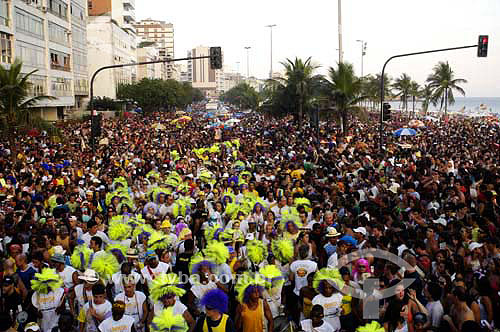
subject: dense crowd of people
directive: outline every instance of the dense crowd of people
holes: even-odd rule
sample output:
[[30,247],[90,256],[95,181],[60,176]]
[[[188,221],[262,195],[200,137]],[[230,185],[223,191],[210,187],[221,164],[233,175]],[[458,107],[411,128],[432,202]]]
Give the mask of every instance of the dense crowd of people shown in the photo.
[[[496,199],[500,188],[499,124],[470,119],[452,119],[445,122],[426,122],[417,135],[407,138],[393,138],[390,132],[407,124],[402,117],[387,124],[384,150],[379,150],[376,124],[354,121],[344,135],[334,121],[323,121],[319,131],[305,123],[300,127],[291,117],[279,119],[256,113],[236,114],[241,121],[230,127],[213,126],[214,117],[197,111],[179,121],[171,122],[180,115],[157,113],[102,121],[102,141],[91,151],[89,122],[64,123],[59,141],[44,134],[34,137],[21,135],[0,144],[0,236],[1,264],[0,331],[146,332],[150,331],[241,332],[303,331],[312,332],[351,331],[493,331],[500,323],[500,251],[499,238],[500,208]],[[366,317],[369,302],[379,309],[377,317]],[[404,264],[380,257],[382,251],[404,260]]]

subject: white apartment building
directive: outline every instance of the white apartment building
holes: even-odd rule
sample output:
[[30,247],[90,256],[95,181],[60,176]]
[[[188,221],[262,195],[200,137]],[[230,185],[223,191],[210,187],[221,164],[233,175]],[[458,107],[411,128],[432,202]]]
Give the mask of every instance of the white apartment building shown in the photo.
[[[164,21],[154,20],[150,18],[134,23],[134,26],[137,32],[137,35],[145,40],[156,43],[159,50],[159,56],[162,58],[175,58],[174,47],[174,28],[173,24]],[[177,75],[175,65],[174,63],[166,63],[167,79],[175,79]]]
[[[109,65],[133,63],[137,62],[136,43],[136,35],[128,29],[122,28],[109,16],[95,16],[89,17],[87,28],[88,35],[87,40],[89,71],[89,78],[98,68]],[[94,82],[94,96],[105,96],[114,99],[116,98],[116,92],[119,84],[129,84],[137,80],[137,66],[128,67],[105,70],[98,74]]]
[[[155,79],[166,79],[165,67],[163,63],[157,63],[155,64],[141,65],[137,67],[137,80],[139,81],[144,78]],[[155,61],[160,59],[159,55],[159,51],[155,44],[148,46],[138,46],[137,51],[137,62],[148,62]]]
[[0,64],[8,66],[17,57],[23,61],[23,74],[36,70],[30,79],[32,86],[30,95],[51,95],[55,99],[42,101],[34,107],[35,113],[48,120],[55,120],[62,119],[74,110],[83,106],[83,100],[88,94],[87,54],[86,45],[86,23],[87,17],[86,0],[0,0]]
[[[204,92],[207,97],[217,97],[224,92],[224,74],[223,70],[215,70],[210,67],[210,58],[206,58],[202,59],[188,60],[188,72],[191,72],[191,78],[192,86],[199,89]],[[210,47],[199,46],[188,52],[188,57],[193,57],[210,56]]]

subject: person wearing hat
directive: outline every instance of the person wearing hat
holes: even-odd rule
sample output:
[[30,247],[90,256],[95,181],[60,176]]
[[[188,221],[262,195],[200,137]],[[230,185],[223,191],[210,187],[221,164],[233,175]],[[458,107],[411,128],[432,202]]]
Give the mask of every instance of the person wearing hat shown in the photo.
[[73,288],[78,282],[78,273],[76,269],[70,266],[65,264],[65,256],[60,253],[55,253],[51,258],[51,262],[56,271],[62,278],[64,283],[64,287],[69,290]]
[[141,283],[141,274],[135,271],[134,272],[134,267],[132,263],[128,262],[121,263],[120,271],[113,274],[111,278],[111,282],[109,285],[112,289],[112,294],[116,296],[117,295],[124,292],[124,279],[134,283],[134,287]]
[[40,326],[35,322],[30,322],[25,326],[24,331],[27,332],[39,332],[40,330]]
[[12,312],[14,316],[18,313],[18,306],[22,304],[22,298],[20,293],[16,290],[15,283],[15,279],[11,276],[7,276],[3,278],[1,287],[2,295],[0,298],[0,312],[8,313]]
[[163,273],[168,273],[171,269],[170,264],[159,261],[158,257],[155,251],[151,250],[146,251],[145,263],[145,267],[141,271],[141,273],[146,282],[148,287],[150,288],[154,279],[159,275]]
[[97,272],[91,269],[87,269],[83,274],[78,277],[79,280],[84,282],[76,285],[70,293],[70,299],[69,297],[70,306],[70,310],[73,315],[75,315],[75,309],[77,309],[76,314],[78,314],[85,304],[86,304],[93,299],[92,288],[99,280]]
[[340,234],[335,227],[328,227],[327,229],[327,233],[325,236],[327,240],[327,242],[323,247],[325,251],[328,258],[334,253],[336,252],[337,242],[338,238],[341,236],[341,232]]
[[98,332],[98,327],[103,321],[111,316],[112,305],[106,298],[106,291],[104,285],[100,283],[97,283],[92,286],[92,299],[86,303],[80,311],[78,316],[78,320],[80,324],[80,332]]
[[358,244],[358,249],[362,250],[366,242],[367,231],[365,227],[364,227],[361,226],[353,229],[354,235],[354,236]]
[[134,318],[128,315],[125,315],[126,307],[125,302],[119,300],[114,302],[112,306],[112,312],[111,317],[107,318],[98,325],[98,331],[103,332],[136,332],[134,322]]
[[231,318],[227,315],[229,299],[227,295],[221,290],[215,289],[207,292],[205,294],[201,299],[200,303],[205,309],[206,314],[201,316],[197,321],[195,326],[193,332],[236,332],[235,324]]

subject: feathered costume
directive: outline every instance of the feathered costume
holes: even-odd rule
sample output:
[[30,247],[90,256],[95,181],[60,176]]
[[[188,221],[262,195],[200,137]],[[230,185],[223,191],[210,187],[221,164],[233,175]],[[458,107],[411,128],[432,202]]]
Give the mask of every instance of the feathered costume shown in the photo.
[[100,277],[106,281],[110,280],[113,274],[117,272],[121,268],[117,260],[113,254],[107,253],[98,255],[96,258],[94,258],[90,267],[98,273]]
[[173,315],[173,306],[163,310],[157,315],[153,318],[151,326],[153,332],[186,332],[189,328],[183,316],[179,314],[180,315]]
[[151,296],[155,301],[159,301],[164,295],[169,294],[174,294],[179,297],[183,296],[186,292],[184,289],[180,288],[180,280],[178,275],[173,273],[167,274],[161,274],[153,280],[150,292]]
[[71,265],[76,269],[82,271],[83,271],[88,267],[90,260],[90,258],[93,252],[91,249],[84,244],[83,244],[76,246],[70,258]]
[[313,283],[313,287],[321,293],[322,286],[322,282],[326,281],[327,282],[338,290],[342,289],[344,285],[344,282],[340,273],[338,269],[330,268],[324,268],[318,271],[317,271],[314,277]]
[[50,290],[54,290],[59,288],[63,286],[63,281],[61,277],[57,273],[55,269],[46,268],[40,273],[36,273],[35,278],[31,280],[31,285],[33,290],[38,293],[43,294],[49,294]]
[[272,246],[271,246],[273,254],[277,260],[284,264],[285,264],[291,261],[294,255],[294,248],[293,243],[291,240],[283,239],[279,239],[281,240],[276,240],[272,242]]
[[237,293],[237,298],[240,303],[248,303],[249,297],[252,292],[257,288],[261,294],[264,288],[265,284],[265,280],[264,280],[263,276],[257,273],[244,272],[243,274],[239,276],[238,280],[235,286],[235,290]]
[[206,257],[217,264],[221,264],[226,263],[229,258],[229,250],[223,243],[214,241],[207,245],[206,249],[204,251]]
[[265,285],[266,289],[277,288],[275,287],[280,287],[285,283],[285,279],[281,271],[274,265],[268,265],[264,267],[262,267],[259,271],[259,272],[263,277],[265,281]]
[[251,262],[257,265],[259,264],[266,259],[267,255],[267,248],[263,243],[262,241],[254,240],[250,240],[252,241],[248,241],[246,245],[248,258],[249,258]]

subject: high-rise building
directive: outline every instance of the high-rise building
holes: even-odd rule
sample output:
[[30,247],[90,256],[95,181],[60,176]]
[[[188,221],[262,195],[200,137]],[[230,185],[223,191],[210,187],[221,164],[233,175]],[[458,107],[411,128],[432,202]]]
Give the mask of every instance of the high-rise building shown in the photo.
[[32,113],[40,115],[43,119],[52,120],[63,119],[73,111],[83,106],[83,101],[88,94],[87,46],[86,41],[87,1],[81,0],[0,0],[0,63],[7,66],[13,62],[14,58],[20,58],[23,62],[22,72],[27,73],[37,70],[30,77],[31,87],[30,96],[45,95],[55,97],[49,100],[40,101],[33,109]]
[[89,16],[100,16],[104,15],[109,16],[122,28],[127,29],[134,31],[135,15],[135,0],[88,0],[88,8]]
[[[188,72],[191,71],[191,78],[192,86],[199,89],[204,92],[207,97],[216,97],[220,95],[224,85],[223,70],[215,70],[210,67],[210,58],[205,58],[203,59],[188,60]],[[195,57],[210,56],[210,47],[199,46],[188,52],[188,57]]]
[[[154,64],[150,64],[137,66],[137,80],[139,81],[144,78],[155,79],[166,79],[165,66],[161,63],[156,63]],[[150,44],[144,43],[139,43],[139,46],[137,48],[137,62],[149,62],[159,60],[159,50],[154,43]]]
[[[160,58],[168,58],[172,59],[175,57],[174,50],[174,29],[173,24],[151,19],[146,19],[135,23],[134,26],[137,32],[137,35],[145,40],[156,43],[159,50],[159,54]],[[173,79],[175,75],[175,67],[173,63],[166,63],[167,78]]]

